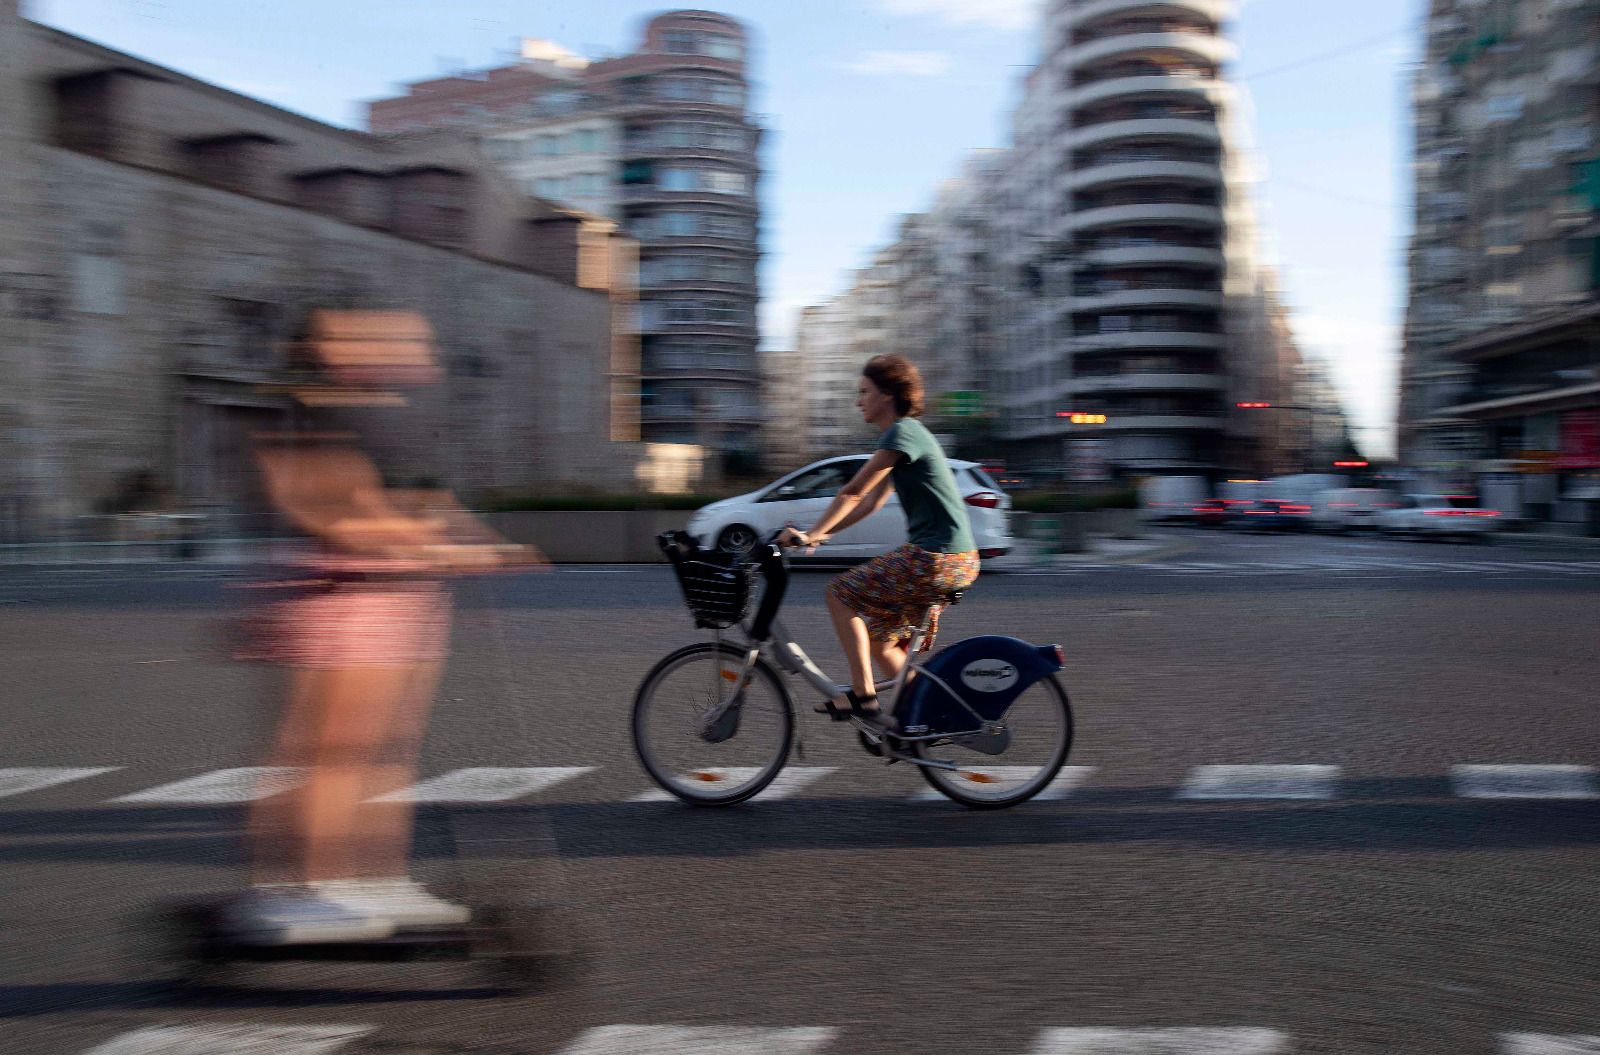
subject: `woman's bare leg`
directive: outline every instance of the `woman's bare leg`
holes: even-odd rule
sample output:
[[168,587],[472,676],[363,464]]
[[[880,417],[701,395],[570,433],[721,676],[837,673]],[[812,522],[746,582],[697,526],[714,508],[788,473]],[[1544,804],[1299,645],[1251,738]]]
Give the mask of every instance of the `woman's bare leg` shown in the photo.
[[870,643],[867,628],[863,619],[849,608],[830,589],[826,595],[827,607],[849,667],[852,689],[859,695],[873,695],[874,683],[869,662],[869,651]]
[[[248,826],[254,881],[258,883],[304,881],[303,839],[297,829],[297,818],[300,812],[299,793],[294,792],[255,800],[250,807]],[[283,713],[270,753],[264,762],[266,766],[300,768],[309,766],[316,734],[318,701],[324,691],[320,683],[325,672],[306,668],[292,668],[285,673]]]
[[297,830],[303,841],[304,880],[311,881],[348,878],[371,873],[372,860],[392,858],[392,827],[372,825],[388,810],[400,809],[409,818],[408,804],[365,804],[373,769],[380,764],[386,735],[406,688],[409,668],[355,668],[324,672],[327,676],[319,710],[319,719],[306,782],[299,791]]
[[407,668],[395,711],[373,765],[365,769],[360,820],[368,852],[357,866],[361,876],[385,878],[408,875],[414,831],[414,804],[407,802],[372,802],[375,798],[415,783],[417,758],[443,667],[441,662],[426,662]]

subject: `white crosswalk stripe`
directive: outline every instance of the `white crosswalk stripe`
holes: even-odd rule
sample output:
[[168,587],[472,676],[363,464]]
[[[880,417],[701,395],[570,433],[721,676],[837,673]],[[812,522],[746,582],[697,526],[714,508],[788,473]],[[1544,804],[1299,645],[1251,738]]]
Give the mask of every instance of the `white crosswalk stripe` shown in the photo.
[[0,798],[38,790],[115,771],[118,767],[80,768],[36,767],[0,768]]
[[[1096,767],[1064,766],[1058,775],[1035,797],[1034,802],[1065,799],[1094,772]],[[990,775],[1002,781],[1014,781],[1027,777],[1037,767],[997,766],[971,766],[966,769]],[[929,785],[910,795],[908,801],[918,802],[937,801],[951,801]]]
[[1590,1035],[1556,1035],[1525,1033],[1507,1033],[1501,1035],[1500,1052],[1504,1055],[1600,1055],[1600,1036]]
[[818,1027],[772,1028],[726,1026],[700,1027],[613,1025],[590,1030],[561,1051],[561,1055],[809,1055],[820,1050],[836,1036],[838,1030]]
[[1334,785],[1339,773],[1339,767],[1328,765],[1204,765],[1195,767],[1178,793],[1178,798],[1200,800],[1246,799],[1327,799],[1334,797]]
[[218,1025],[214,1026],[175,1026],[147,1028],[123,1034],[87,1051],[83,1055],[329,1055],[345,1045],[371,1033],[374,1027],[362,1025],[315,1026],[307,1027],[261,1025]]
[[1288,1037],[1279,1031],[1261,1028],[1058,1028],[1044,1030],[1029,1055],[1281,1055],[1290,1051]]
[[247,767],[220,770],[116,798],[113,802],[163,804],[237,804],[270,797],[293,789],[303,783],[304,775],[300,769],[277,767]]
[[1452,785],[1457,796],[1472,798],[1509,799],[1592,799],[1600,797],[1595,768],[1589,766],[1554,764],[1474,764],[1452,766],[1451,771]]
[[[835,767],[786,767],[767,788],[755,796],[755,800],[778,800],[792,797],[812,784],[835,771]],[[630,798],[631,802],[663,802],[678,801],[668,792],[659,788],[654,788]],[[744,780],[759,772],[759,767],[728,767],[719,771],[734,781]]]
[[593,767],[530,767],[526,768],[473,768],[459,769],[373,799],[378,802],[461,803],[505,801],[524,797],[549,788],[592,771]]
[[[1178,800],[1325,800],[1339,797],[1340,766],[1316,764],[1215,764],[1193,766],[1174,790]],[[448,804],[493,803],[533,796],[603,770],[596,766],[542,766],[538,767],[470,767],[449,771],[372,800]],[[1600,768],[1586,764],[1460,764],[1447,767],[1452,793],[1465,799],[1600,800]],[[97,801],[119,804],[222,805],[247,803],[289,791],[304,782],[305,771],[291,768],[248,767],[222,769],[106,799],[91,795]],[[0,799],[128,770],[122,767],[0,767]],[[779,800],[802,796],[839,770],[834,766],[787,766],[756,799]],[[1035,801],[1065,800],[1086,786],[1098,771],[1095,766],[1065,766]],[[1034,767],[976,765],[967,767],[1011,782],[1027,775]],[[674,802],[667,791],[655,787],[628,793],[627,802]],[[945,801],[931,786],[909,793],[906,802]],[[718,771],[731,780],[744,780],[757,771],[754,767],[727,767]],[[636,768],[622,767],[608,771],[636,776]],[[884,794],[905,794],[885,786]]]

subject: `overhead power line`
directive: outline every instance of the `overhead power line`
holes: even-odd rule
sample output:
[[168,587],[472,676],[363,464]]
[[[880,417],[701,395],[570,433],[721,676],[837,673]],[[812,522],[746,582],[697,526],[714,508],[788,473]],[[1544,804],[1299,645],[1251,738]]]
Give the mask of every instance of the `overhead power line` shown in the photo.
[[1421,29],[1423,23],[1419,18],[1397,29],[1357,41],[1339,48],[1244,76],[1240,80],[1250,82],[1340,58],[1410,34]]

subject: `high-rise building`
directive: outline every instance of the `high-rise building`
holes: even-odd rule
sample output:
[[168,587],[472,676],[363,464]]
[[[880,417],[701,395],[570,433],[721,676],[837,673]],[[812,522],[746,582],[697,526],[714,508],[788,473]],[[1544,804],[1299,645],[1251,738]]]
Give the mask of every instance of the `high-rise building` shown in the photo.
[[[971,456],[1007,456],[1015,465],[1055,470],[1086,466],[1120,477],[1310,467],[1306,419],[1328,436],[1345,434],[1342,413],[1327,386],[1299,383],[1301,359],[1268,272],[1257,258],[1249,153],[1238,125],[1239,93],[1223,76],[1235,50],[1224,34],[1232,0],[1053,0],[1046,8],[1043,59],[1026,77],[1007,150],[974,152],[959,178],[943,184],[930,212],[908,218],[880,260],[931,260],[931,284],[903,267],[898,300],[907,338],[897,349],[927,364],[936,427],[965,437]],[[859,281],[850,294],[828,305],[831,326],[843,315],[864,331],[868,323],[856,305],[870,284]],[[1274,404],[1268,411],[1238,410],[1239,402]]]
[[[1002,193],[1003,265],[1025,276],[1011,287],[1032,310],[1000,313],[1021,322],[1002,331],[1008,349],[1000,402],[1015,409],[1003,423],[1004,435],[1032,446],[1037,458],[1073,460],[1077,443],[1094,445],[1094,457],[1126,473],[1204,472],[1220,468],[1226,459],[1231,381],[1250,374],[1259,349],[1242,341],[1241,316],[1255,292],[1254,228],[1246,195],[1242,152],[1232,130],[1235,92],[1223,76],[1236,50],[1223,31],[1230,0],[1055,0],[1047,6],[1044,59],[1027,84],[1014,135],[1022,163],[1009,168]],[[1065,410],[1105,414],[1105,424],[1073,425]]]
[[470,128],[526,192],[616,219],[640,244],[641,415],[645,440],[699,443],[730,453],[757,453],[761,374],[757,358],[760,144],[762,131],[749,113],[749,37],[738,20],[707,11],[674,11],[650,18],[636,52],[592,62],[545,41],[526,41],[520,61],[501,68],[410,84],[404,95],[370,104],[370,127],[391,134],[444,126]]
[[1398,416],[1402,460],[1452,486],[1464,486],[1486,460],[1512,473],[1527,474],[1525,500],[1546,510],[1560,498],[1559,470],[1591,474],[1600,467],[1600,354],[1593,323],[1600,297],[1600,0],[1544,0],[1538,4],[1500,0],[1432,0],[1424,56],[1414,77],[1416,215],[1409,257],[1409,292]]

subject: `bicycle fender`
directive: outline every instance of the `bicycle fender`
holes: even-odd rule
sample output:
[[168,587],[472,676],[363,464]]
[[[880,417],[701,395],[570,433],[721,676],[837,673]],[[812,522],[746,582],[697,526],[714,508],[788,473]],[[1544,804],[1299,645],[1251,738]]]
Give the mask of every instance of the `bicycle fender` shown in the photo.
[[1057,645],[1036,646],[1010,636],[989,635],[965,639],[938,651],[922,668],[937,678],[915,677],[894,712],[900,728],[910,734],[924,727],[929,732],[960,732],[980,728],[973,716],[950,696],[951,691],[986,721],[1000,720],[1017,697],[1032,684],[1063,669]]

